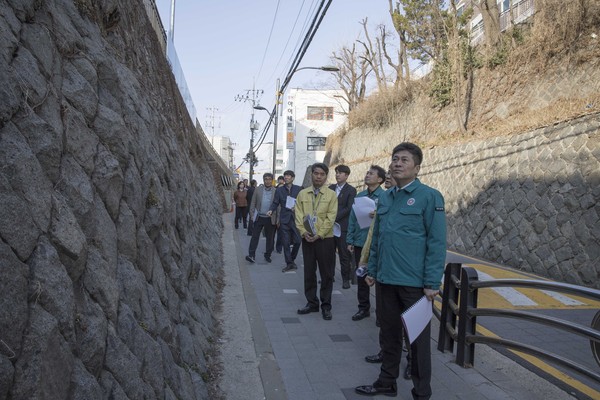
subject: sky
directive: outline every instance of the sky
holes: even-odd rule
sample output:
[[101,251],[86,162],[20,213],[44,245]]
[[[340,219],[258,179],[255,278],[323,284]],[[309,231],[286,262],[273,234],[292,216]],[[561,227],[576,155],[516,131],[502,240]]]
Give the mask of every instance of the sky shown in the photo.
[[[234,144],[234,164],[238,166],[249,149],[250,139],[249,125],[252,112],[252,102],[235,101],[236,96],[244,95],[253,88],[265,91],[259,99],[259,104],[270,110],[274,108],[276,80],[284,78],[321,0],[177,0],[175,7],[174,43],[196,110],[198,119],[209,138],[213,135],[229,136]],[[360,21],[366,17],[371,33],[380,24],[384,23],[389,26],[391,21],[387,0],[333,0],[333,1],[299,67],[318,67],[332,64],[330,59],[332,52],[352,43],[363,35]],[[287,88],[328,89],[338,88],[332,73],[310,70],[297,71]],[[171,0],[155,0],[165,28],[169,30]],[[268,112],[257,110],[254,117],[263,128],[269,117]],[[260,162],[269,163],[269,146],[264,146],[257,153]],[[267,136],[272,138],[273,132],[271,127]],[[247,163],[240,169],[247,172]],[[283,144],[281,132],[278,141]]]

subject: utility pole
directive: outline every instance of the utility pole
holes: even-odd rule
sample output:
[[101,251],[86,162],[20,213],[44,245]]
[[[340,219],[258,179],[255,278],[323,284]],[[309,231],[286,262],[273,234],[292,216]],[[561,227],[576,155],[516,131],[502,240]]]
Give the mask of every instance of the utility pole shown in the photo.
[[277,177],[276,173],[277,157],[277,150],[278,128],[278,119],[280,107],[281,100],[280,83],[279,77],[276,82],[276,100],[275,105],[274,126],[273,149],[273,162],[272,166],[273,174],[275,178]]
[[[211,144],[214,149],[215,123],[215,112],[219,112],[219,109],[215,107],[209,107],[205,110],[210,114],[207,114],[206,118],[206,122],[205,126],[211,130]],[[217,123],[218,127],[220,127],[220,119]]]
[[249,181],[251,181],[253,177],[254,168],[258,163],[255,155],[254,148],[254,135],[255,131],[259,129],[259,125],[254,118],[254,107],[258,104],[260,96],[264,93],[264,90],[257,89],[256,90],[253,83],[253,88],[245,91],[246,92],[242,94],[238,94],[235,98],[236,101],[245,102],[251,102],[252,107],[252,111],[250,123],[250,129],[251,133],[250,140],[250,147],[249,151],[244,159],[249,165]]

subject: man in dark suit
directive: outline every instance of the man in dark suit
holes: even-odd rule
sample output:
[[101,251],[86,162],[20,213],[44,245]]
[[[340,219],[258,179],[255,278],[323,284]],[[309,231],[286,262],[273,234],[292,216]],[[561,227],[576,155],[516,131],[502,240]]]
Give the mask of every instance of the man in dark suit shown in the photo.
[[247,200],[248,206],[246,210],[246,214],[248,222],[247,235],[250,236],[252,235],[253,221],[252,215],[251,214],[248,218],[249,210],[250,206],[253,195],[257,185],[257,181],[253,179],[252,179],[250,183],[250,186],[246,186],[247,188]]
[[351,172],[349,167],[345,165],[338,165],[335,169],[336,184],[329,185],[330,189],[336,192],[338,200],[338,209],[335,222],[339,225],[340,235],[335,237],[335,244],[339,257],[343,284],[342,289],[350,289],[351,271],[351,255],[347,247],[346,238],[348,227],[349,217],[355,197],[357,193],[356,189],[346,182]]
[[290,170],[286,170],[283,176],[285,183],[277,188],[275,194],[275,198],[270,209],[268,216],[279,209],[278,227],[278,238],[280,236],[286,265],[282,270],[282,272],[296,271],[297,267],[295,261],[300,248],[301,240],[300,234],[295,225],[295,218],[294,211],[295,207],[287,208],[288,197],[296,199],[299,193],[303,189],[299,186],[293,184],[295,173]]

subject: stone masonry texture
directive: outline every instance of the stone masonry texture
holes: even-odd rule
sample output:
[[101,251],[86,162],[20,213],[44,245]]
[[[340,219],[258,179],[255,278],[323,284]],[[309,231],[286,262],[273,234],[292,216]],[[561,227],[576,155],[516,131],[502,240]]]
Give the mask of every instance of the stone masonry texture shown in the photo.
[[222,201],[201,146],[141,0],[0,0],[0,400],[65,399],[208,399],[206,354],[215,333],[214,312],[223,257],[218,240],[222,231]]
[[[420,178],[423,182],[440,190],[445,197],[448,222],[447,248],[567,283],[600,288],[600,114],[590,115],[517,135],[423,149],[424,157]],[[369,157],[361,153],[366,136],[371,143],[370,152],[375,155],[381,147],[389,153],[395,145],[411,137],[401,137],[392,129],[375,133],[354,129],[344,137],[337,156],[352,168],[350,183],[361,188],[363,176],[372,163],[388,168],[392,154]],[[385,145],[378,147],[373,141],[374,136]]]

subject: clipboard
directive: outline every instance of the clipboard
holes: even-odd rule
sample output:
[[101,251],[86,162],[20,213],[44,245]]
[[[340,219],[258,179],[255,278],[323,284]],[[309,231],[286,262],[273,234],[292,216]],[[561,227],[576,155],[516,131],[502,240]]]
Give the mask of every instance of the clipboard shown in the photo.
[[433,315],[432,302],[428,300],[426,296],[424,296],[416,302],[410,308],[403,312],[401,317],[405,332],[410,343],[412,344],[416,338],[420,335],[431,320]]

